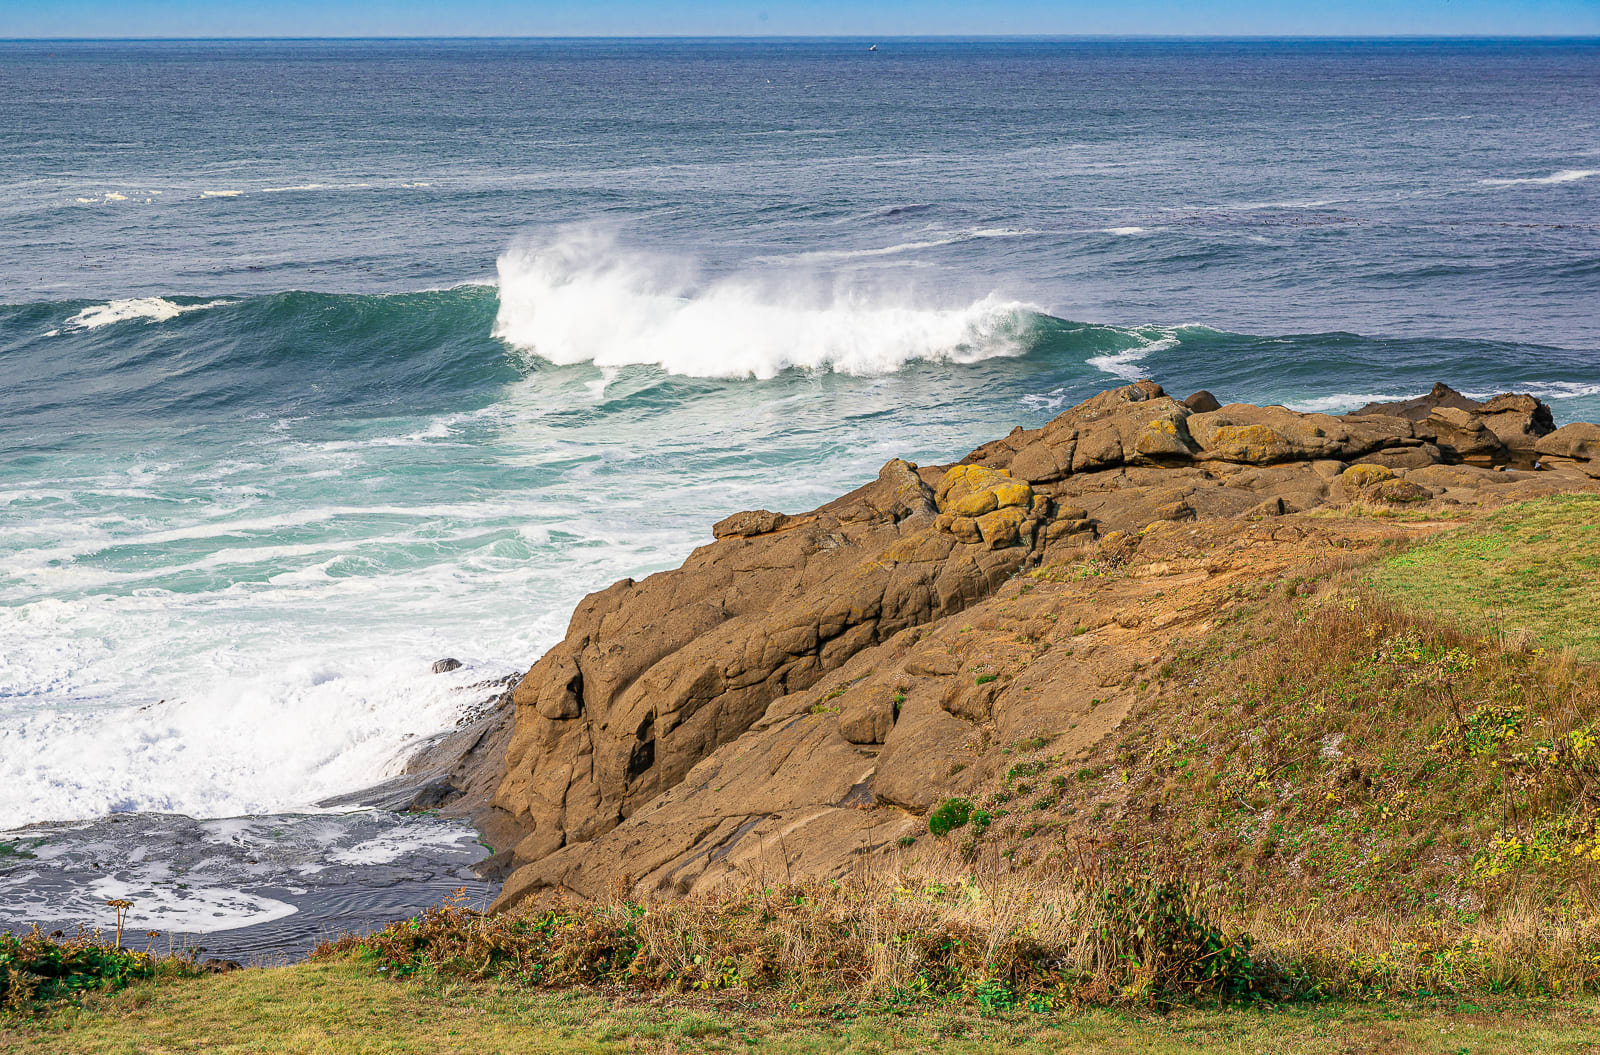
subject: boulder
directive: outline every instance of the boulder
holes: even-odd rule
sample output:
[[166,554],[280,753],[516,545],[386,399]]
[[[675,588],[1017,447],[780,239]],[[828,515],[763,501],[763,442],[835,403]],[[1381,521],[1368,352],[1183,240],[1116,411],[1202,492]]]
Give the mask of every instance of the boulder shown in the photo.
[[1348,417],[1363,417],[1375,415],[1397,417],[1416,422],[1424,420],[1436,409],[1444,407],[1477,413],[1482,405],[1443,383],[1435,383],[1430,392],[1422,396],[1406,400],[1370,403],[1351,413]]
[[712,529],[713,537],[718,539],[752,537],[768,534],[786,527],[793,522],[795,518],[765,510],[753,510],[734,514],[716,523]]
[[1508,450],[1496,434],[1487,427],[1480,416],[1472,412],[1452,407],[1441,407],[1433,410],[1417,427],[1417,431],[1426,435],[1449,459],[1490,466],[1507,460]]
[[1487,464],[1516,463],[1531,464],[1537,440],[1553,431],[1554,423],[1548,406],[1530,395],[1505,393],[1480,403],[1443,384],[1436,384],[1427,395],[1410,400],[1369,404],[1344,418],[1348,420],[1385,416],[1414,422],[1418,436],[1437,443],[1447,460]]
[[1294,460],[1305,461],[1317,458],[1336,457],[1343,452],[1347,433],[1341,422],[1326,415],[1302,415],[1282,407],[1259,407],[1233,403],[1218,410],[1190,415],[1187,424],[1188,431],[1207,458],[1245,464],[1264,465]]
[[1600,461],[1600,425],[1589,423],[1574,423],[1553,431],[1537,440],[1534,449],[1539,455],[1549,455],[1589,462]]

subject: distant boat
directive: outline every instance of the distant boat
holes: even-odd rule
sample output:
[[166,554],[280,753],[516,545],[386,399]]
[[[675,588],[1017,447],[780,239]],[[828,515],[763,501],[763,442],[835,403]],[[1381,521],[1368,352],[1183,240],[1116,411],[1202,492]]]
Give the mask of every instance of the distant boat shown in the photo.
[[877,44],[872,44],[874,45],[869,46],[868,51],[870,52],[874,52],[878,50]]

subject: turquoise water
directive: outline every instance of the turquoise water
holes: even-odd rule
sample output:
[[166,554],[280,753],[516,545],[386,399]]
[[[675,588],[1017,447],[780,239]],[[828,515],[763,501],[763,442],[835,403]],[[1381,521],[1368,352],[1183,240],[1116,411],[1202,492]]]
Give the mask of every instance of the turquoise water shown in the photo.
[[[1600,46],[1593,42],[890,42],[875,53],[839,41],[0,44],[0,578],[0,827],[144,809],[214,817],[292,809],[383,776],[413,740],[449,725],[483,698],[473,683],[525,667],[562,634],[569,609],[587,590],[677,564],[722,515],[743,508],[805,509],[871,477],[889,456],[942,461],[1128,377],[1153,376],[1173,391],[1336,411],[1445,380],[1473,394],[1518,388],[1549,400],[1559,421],[1600,417]],[[456,675],[426,673],[443,654],[467,661]]]

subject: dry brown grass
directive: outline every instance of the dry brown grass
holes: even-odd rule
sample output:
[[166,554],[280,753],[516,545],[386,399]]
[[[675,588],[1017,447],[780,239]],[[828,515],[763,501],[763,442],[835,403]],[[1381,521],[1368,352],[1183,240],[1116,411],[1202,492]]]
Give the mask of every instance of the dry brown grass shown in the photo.
[[1252,955],[1245,936],[1213,924],[1195,885],[1173,870],[1153,869],[1135,874],[1110,870],[1101,858],[1084,857],[1054,872],[982,874],[951,853],[888,871],[864,871],[838,879],[771,884],[737,882],[709,895],[641,904],[618,898],[486,915],[452,903],[366,938],[350,939],[322,948],[321,957],[363,953],[380,972],[398,975],[434,971],[541,986],[623,983],[632,988],[771,990],[843,1004],[900,1004],[934,1000],[970,1003],[989,1011],[1089,1003],[1160,1003],[1192,997],[1228,997],[1282,990],[1284,978]]
[[[1202,877],[1218,920],[1253,937],[1262,956],[1303,975],[1310,990],[1344,995],[1446,992],[1574,992],[1600,989],[1600,922],[1595,887],[1600,847],[1600,669],[1571,651],[1545,648],[1546,636],[1503,632],[1507,622],[1409,604],[1389,585],[1375,593],[1366,567],[1323,567],[1247,596],[1219,616],[1210,638],[1161,669],[1162,690],[1138,704],[1119,730],[1085,759],[1047,758],[1025,785],[1007,780],[973,796],[975,808],[994,810],[997,819],[971,850],[979,860],[997,857],[1049,867],[1063,841],[1097,835],[1129,866],[1154,855],[1183,858]],[[1486,594],[1479,613],[1543,602],[1533,579],[1522,580],[1529,598]]]

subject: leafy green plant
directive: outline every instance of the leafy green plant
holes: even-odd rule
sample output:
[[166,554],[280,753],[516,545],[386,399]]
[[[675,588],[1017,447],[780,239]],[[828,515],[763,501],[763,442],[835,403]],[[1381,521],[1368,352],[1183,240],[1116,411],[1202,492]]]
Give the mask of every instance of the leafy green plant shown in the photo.
[[59,932],[46,936],[35,927],[26,934],[0,933],[0,1014],[34,1015],[62,1005],[77,1004],[86,992],[119,990],[138,980],[158,977],[194,977],[205,971],[188,956],[162,956],[121,948],[119,944],[104,941],[97,932],[82,930],[68,939]]
[[972,814],[973,804],[966,798],[952,797],[941,801],[929,815],[928,824],[930,833],[937,837],[942,837],[967,824]]
[[973,991],[974,1000],[983,1014],[1005,1013],[1013,1010],[1017,1007],[1017,996],[1008,983],[1002,980],[984,979],[975,984]]

